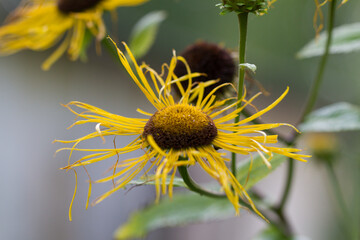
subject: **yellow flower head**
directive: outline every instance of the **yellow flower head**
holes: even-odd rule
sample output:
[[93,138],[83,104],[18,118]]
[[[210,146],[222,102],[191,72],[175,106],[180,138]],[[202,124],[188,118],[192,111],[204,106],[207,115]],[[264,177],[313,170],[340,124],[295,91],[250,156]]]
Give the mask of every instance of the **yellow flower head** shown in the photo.
[[[216,99],[215,92],[231,83],[225,83],[213,89],[208,95],[204,95],[205,87],[216,82],[212,81],[192,84],[192,79],[201,75],[200,73],[192,73],[183,57],[174,55],[169,65],[164,64],[163,69],[167,69],[167,74],[160,74],[145,64],[139,66],[125,42],[124,45],[132,63],[128,61],[123,52],[118,49],[118,55],[123,65],[133,80],[156,109],[155,113],[149,113],[139,109],[137,111],[145,116],[144,118],[129,118],[110,113],[106,111],[88,104],[74,101],[64,105],[80,118],[71,126],[92,123],[96,124],[95,131],[83,137],[69,141],[56,141],[64,143],[73,143],[72,147],[57,150],[70,150],[69,164],[62,169],[68,170],[86,166],[113,157],[121,156],[123,154],[142,149],[144,153],[139,157],[117,161],[112,168],[112,174],[97,181],[97,183],[113,181],[115,187],[95,200],[95,204],[100,202],[129,183],[137,175],[146,175],[151,169],[156,168],[154,176],[157,198],[168,191],[170,197],[172,196],[173,180],[179,166],[191,166],[197,164],[207,173],[218,182],[238,214],[240,197],[251,204],[252,208],[261,216],[243,187],[233,175],[226,164],[229,160],[224,153],[219,152],[218,149],[245,155],[256,153],[260,154],[266,164],[270,167],[270,161],[274,153],[281,154],[302,161],[309,156],[297,154],[300,150],[293,148],[282,148],[268,145],[277,143],[277,135],[267,135],[262,131],[285,125],[281,123],[248,125],[248,123],[267,112],[278,104],[288,92],[288,89],[272,104],[248,118],[244,119],[237,123],[233,123],[233,119],[241,112],[244,107],[252,102],[256,96],[249,100],[242,99],[237,101],[232,98],[221,100]],[[76,146],[84,140],[122,135],[130,135],[137,137],[125,147],[109,149],[81,149]],[[176,76],[174,72],[177,62],[182,62],[187,67],[188,73],[183,76]],[[70,164],[70,158],[73,151],[89,152],[89,154]],[[175,84],[181,93],[180,101],[175,101],[171,92]],[[181,81],[188,81],[186,90],[182,86]],[[240,109],[235,108],[241,102],[245,103]],[[167,186],[168,175],[171,180]],[[72,108],[79,108],[79,113]],[[195,99],[194,104],[189,104]]]
[[62,56],[66,50],[71,60],[78,60],[84,43],[85,34],[87,30],[99,40],[103,39],[106,33],[106,29],[102,18],[104,11],[110,11],[120,6],[132,6],[140,4],[148,0],[45,0],[28,0],[16,9],[14,13],[9,17],[8,22],[4,26],[0,27],[0,55],[7,55],[15,53],[21,50],[28,49],[39,51],[47,49],[53,46],[58,42],[66,35],[63,41],[54,53],[43,63],[42,68],[47,71],[54,62]]

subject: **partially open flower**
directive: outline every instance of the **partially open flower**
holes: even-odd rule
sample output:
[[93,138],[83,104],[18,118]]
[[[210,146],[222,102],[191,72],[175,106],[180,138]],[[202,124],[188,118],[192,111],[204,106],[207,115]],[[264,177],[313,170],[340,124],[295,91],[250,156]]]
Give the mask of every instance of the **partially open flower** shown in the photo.
[[[208,94],[215,88],[225,83],[232,83],[235,73],[235,64],[233,59],[230,53],[225,49],[217,44],[208,43],[206,42],[200,41],[196,43],[187,47],[181,54],[182,57],[184,57],[192,72],[204,73],[204,75],[194,78],[192,82],[206,82],[210,80],[218,80],[218,82],[211,85],[205,88],[204,96]],[[187,69],[184,63],[180,62],[176,66],[174,71],[175,75],[179,77],[183,76],[187,74]],[[189,81],[182,81],[181,83],[183,88],[186,89]],[[220,88],[217,94],[222,94],[229,86],[228,87]],[[177,87],[178,93],[180,93]]]
[[42,68],[46,70],[67,51],[71,60],[77,60],[84,49],[84,41],[87,31],[99,40],[103,39],[106,33],[106,29],[102,17],[104,11],[110,11],[122,6],[136,6],[148,0],[48,0],[29,0],[17,8],[8,22],[0,28],[0,55],[9,55],[25,49],[29,49],[37,51],[45,50],[53,46],[61,40],[63,41],[50,57],[43,63]]
[[[240,197],[249,203],[255,212],[262,216],[258,211],[243,187],[233,175],[226,164],[229,160],[224,153],[215,150],[220,148],[226,151],[246,155],[257,152],[268,166],[274,153],[281,154],[302,161],[309,156],[297,154],[300,150],[293,148],[283,148],[269,145],[277,143],[277,135],[267,135],[262,131],[289,124],[281,123],[248,125],[251,121],[272,109],[286,96],[288,89],[272,104],[248,118],[243,119],[236,124],[232,121],[242,110],[245,106],[251,103],[255,97],[249,100],[241,99],[230,104],[226,103],[234,99],[216,100],[215,92],[229,83],[225,83],[215,88],[209,94],[204,95],[204,82],[193,86],[192,80],[202,74],[192,73],[184,58],[180,56],[174,56],[169,64],[162,67],[168,69],[166,76],[162,76],[145,64],[139,66],[128,47],[124,44],[132,63],[128,62],[125,54],[118,49],[118,54],[121,62],[132,78],[149,101],[156,109],[155,113],[149,113],[139,109],[138,112],[144,115],[144,118],[129,118],[114,114],[88,104],[79,102],[71,102],[64,106],[80,118],[72,126],[88,123],[96,124],[95,131],[77,139],[68,141],[56,141],[64,143],[73,143],[73,147],[58,149],[90,153],[72,163],[69,156],[69,164],[62,169],[68,170],[86,166],[91,164],[134,151],[142,149],[144,153],[138,157],[122,160],[113,165],[112,174],[96,181],[97,183],[113,181],[115,187],[96,199],[95,203],[98,203],[125,186],[134,178],[139,175],[146,175],[152,168],[156,168],[154,177],[157,197],[168,192],[171,198],[173,189],[173,180],[178,167],[199,164],[206,173],[217,181],[238,214]],[[120,148],[106,149],[85,149],[77,148],[79,143],[88,139],[120,136],[136,136],[128,145]],[[173,73],[178,62],[182,62],[186,66],[187,74],[179,78]],[[180,90],[182,97],[177,103],[171,94],[172,85],[176,85]],[[181,81],[188,81],[187,88],[182,88]],[[243,106],[236,110],[236,106],[243,101]],[[171,176],[169,186],[166,182],[167,176]],[[189,104],[194,98],[198,100],[193,104]]]

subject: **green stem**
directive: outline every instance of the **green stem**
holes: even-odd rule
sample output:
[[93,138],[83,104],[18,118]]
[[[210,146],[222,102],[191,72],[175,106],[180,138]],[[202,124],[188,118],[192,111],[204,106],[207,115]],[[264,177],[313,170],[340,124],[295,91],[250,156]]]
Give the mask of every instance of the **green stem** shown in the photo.
[[290,190],[292,185],[294,169],[295,165],[294,164],[294,159],[289,159],[288,164],[287,179],[286,184],[279,206],[276,208],[279,213],[279,215],[283,215],[283,210],[289,196]]
[[[204,189],[200,186],[191,178],[189,174],[186,166],[179,166],[178,169],[180,174],[184,181],[184,182],[191,191],[198,193],[201,195],[213,198],[226,198],[228,197],[224,194],[220,194],[212,192],[209,191]],[[276,221],[275,219],[272,219],[261,211],[264,217],[269,220],[273,225],[278,227],[282,229],[288,229],[287,226],[288,226],[286,222],[283,222],[283,220],[280,216],[280,221]],[[249,204],[245,202],[241,199],[239,199],[239,203],[244,207],[252,211],[257,215],[253,210],[250,204]],[[273,209],[269,209],[271,210],[275,212]]]
[[214,198],[226,198],[227,196],[223,194],[219,194],[208,191],[203,189],[203,188],[193,181],[188,172],[186,166],[181,166],[179,167],[178,168],[179,172],[185,183],[191,191],[198,193],[201,195],[202,195]]
[[[178,169],[181,176],[183,178],[184,182],[191,191],[198,193],[201,195],[213,198],[221,199],[222,198],[226,198],[228,197],[224,194],[215,193],[204,189],[200,186],[193,180],[189,174],[186,166],[179,166]],[[287,220],[283,214],[278,212],[277,209],[271,208],[269,208],[269,210],[278,215],[278,220],[269,217],[275,215],[273,214],[269,216],[268,216],[261,210],[263,216],[270,221],[271,224],[275,226],[283,232],[286,236],[290,237],[291,235],[291,229],[289,225]],[[256,214],[253,210],[250,204],[249,204],[245,202],[241,199],[239,199],[239,203],[243,206],[252,211]],[[186,159],[181,158],[180,160],[184,160]],[[256,194],[254,197],[257,198]]]
[[302,122],[307,115],[311,112],[314,107],[319,91],[323,78],[323,76],[327,61],[330,50],[332,40],[333,32],[335,17],[336,4],[336,0],[332,0],[330,3],[328,22],[327,31],[328,34],[325,49],[325,51],[321,59],[318,69],[316,77],[312,85],[310,93],[307,102],[305,106],[305,109],[302,115],[300,122]]
[[[239,64],[241,64],[245,63],[245,57],[246,45],[247,33],[248,17],[248,13],[240,13],[239,15],[238,13],[239,30],[240,34],[239,39]],[[242,98],[243,92],[245,73],[245,69],[239,66],[239,76],[238,89],[238,93],[237,100],[239,100]],[[232,153],[231,169],[234,176],[236,177],[236,154]],[[238,114],[238,115],[235,119],[235,123],[239,122],[240,118],[240,114]],[[241,107],[241,102],[237,105],[237,109]]]
[[352,231],[352,227],[351,229],[352,224],[349,212],[342,194],[340,185],[335,172],[334,169],[333,164],[329,161],[326,165],[327,167],[329,178],[330,179],[332,188],[333,188],[334,194],[337,200],[341,210],[343,217],[344,221],[343,222],[343,226],[349,236],[348,235],[349,239],[351,239]]
[[[330,50],[332,39],[332,35],[334,26],[336,5],[336,0],[333,0],[330,2],[329,13],[327,31],[328,32],[326,44],[324,53],[319,64],[318,71],[315,79],[312,85],[310,93],[306,104],[305,105],[305,109],[300,119],[300,123],[303,122],[304,118],[311,112],[316,102],[321,84],[326,65]],[[284,216],[283,211],[285,205],[288,199],[292,184],[293,180],[294,170],[295,165],[293,159],[290,159],[288,166],[288,172],[286,184],[280,203],[275,209],[279,216]],[[287,144],[289,146],[293,145],[298,135],[294,135]]]

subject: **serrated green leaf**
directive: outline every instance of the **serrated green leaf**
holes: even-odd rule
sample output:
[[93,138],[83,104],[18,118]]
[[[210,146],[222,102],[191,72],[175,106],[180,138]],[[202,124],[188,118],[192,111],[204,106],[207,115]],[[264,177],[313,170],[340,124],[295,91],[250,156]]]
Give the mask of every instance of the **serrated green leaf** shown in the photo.
[[140,58],[146,54],[154,43],[158,30],[160,23],[165,20],[167,14],[163,11],[156,11],[149,13],[140,19],[134,27],[129,41],[129,46],[133,53],[136,58]]
[[299,127],[300,131],[305,132],[336,132],[345,131],[360,130],[360,107],[344,102],[342,102],[321,108],[311,113]]
[[[332,54],[345,53],[349,53],[355,51],[360,51],[360,23],[349,24],[340,26],[336,28],[334,28],[333,33],[333,37],[330,49],[330,53]],[[327,36],[327,32],[323,32],[317,39],[314,39],[306,45],[298,52],[296,56],[301,59],[304,58],[308,58],[323,55],[325,49],[325,45]]]
[[[141,185],[155,185],[155,183],[154,176],[150,175],[146,178],[143,178],[135,180],[131,180],[128,184]],[[187,186],[184,182],[182,178],[176,177],[174,177],[173,186],[176,187],[187,187]],[[170,176],[168,176],[166,180],[166,185],[169,185],[170,181]]]
[[[252,161],[253,162],[252,167],[250,173],[249,173],[251,161],[251,158],[247,159],[246,161],[242,162],[237,171],[237,176],[239,176],[239,182],[246,188],[244,189],[249,189],[272,172],[277,169],[277,167],[281,165],[287,158],[286,156],[278,154],[275,154],[273,158],[270,162],[272,167],[270,168],[269,168],[264,164],[263,159],[259,156],[255,157]],[[249,177],[248,181],[247,182],[248,175]]]
[[165,198],[158,204],[154,204],[142,210],[140,210],[132,214],[128,222],[118,228],[114,234],[114,238],[117,240],[123,240],[144,237],[149,232],[158,228],[179,226],[190,223],[226,219],[235,215],[234,207],[229,201],[228,199],[217,199],[205,197],[196,194],[189,193],[185,194],[175,194],[172,200]]

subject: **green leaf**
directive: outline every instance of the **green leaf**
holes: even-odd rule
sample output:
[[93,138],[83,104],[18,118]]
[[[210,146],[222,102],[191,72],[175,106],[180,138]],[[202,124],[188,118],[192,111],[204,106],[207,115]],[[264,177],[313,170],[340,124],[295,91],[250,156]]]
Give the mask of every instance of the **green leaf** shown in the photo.
[[114,239],[121,240],[144,237],[149,232],[158,228],[179,226],[190,223],[214,220],[226,219],[235,215],[234,207],[229,201],[228,199],[219,199],[204,197],[196,194],[189,193],[185,194],[175,194],[172,200],[165,198],[158,204],[153,204],[142,210],[140,210],[132,214],[128,222],[118,228],[114,234]]
[[299,127],[300,131],[305,132],[336,132],[345,131],[360,130],[360,107],[344,102],[342,102],[321,108],[311,113]]
[[[253,164],[249,175],[249,171],[251,162],[251,158],[248,159],[242,163],[239,167],[237,171],[237,176],[239,176],[239,182],[246,188],[244,189],[249,189],[253,186],[258,182],[267,176],[272,172],[277,169],[277,167],[281,165],[287,158],[286,156],[278,154],[275,154],[273,158],[270,162],[272,167],[270,169],[264,164],[263,159],[259,156],[256,157],[252,160]],[[248,181],[247,182],[248,175],[249,177]]]
[[129,46],[133,53],[136,58],[140,58],[146,54],[154,43],[158,30],[160,23],[165,20],[167,14],[163,11],[155,11],[146,15],[139,20],[133,29],[129,42]]
[[101,42],[103,46],[104,46],[117,62],[121,64],[121,62],[118,55],[116,46],[115,46],[110,37],[105,37]]
[[[234,216],[235,214],[233,206],[227,198],[221,199],[204,197],[190,192],[185,194],[175,194],[172,200],[165,198],[158,204],[154,204],[147,207],[132,214],[128,222],[118,228],[114,234],[114,239],[121,240],[144,237],[149,232],[159,228],[179,226],[190,223],[226,219]],[[247,190],[250,188],[277,168],[280,164],[286,160],[285,156],[276,154],[271,161],[272,168],[270,170],[259,156],[254,158],[249,180],[246,185]],[[241,176],[240,181],[243,185],[247,179],[251,158],[242,163],[238,170],[238,175]],[[182,179],[176,178],[173,185],[185,186]],[[133,184],[143,184],[145,180],[130,181]],[[152,180],[144,184],[155,184]]]
[[[143,178],[135,180],[131,180],[128,184],[142,185],[155,185],[154,175],[149,175],[147,178]],[[187,186],[184,182],[182,178],[176,177],[174,177],[173,186],[176,187],[187,187]],[[166,180],[166,185],[169,185],[170,181],[170,176],[168,176]]]
[[280,230],[273,225],[270,225],[269,227],[264,230],[257,236],[252,240],[290,240],[291,238],[286,237]]
[[[360,50],[360,23],[353,23],[351,24],[343,25],[333,29],[333,37],[330,50],[331,54],[343,53],[347,53]],[[323,32],[318,38],[314,39],[305,46],[297,53],[297,57],[302,59],[303,58],[307,58],[311,57],[320,56],[324,53],[327,34],[326,32]]]
[[283,234],[276,226],[272,225],[270,225],[270,226],[263,230],[259,235],[252,239],[255,240],[310,240],[310,238],[303,236],[294,236],[288,237]]
[[87,61],[87,51],[93,38],[93,36],[91,32],[87,29],[86,29],[83,40],[80,51],[80,60],[84,62]]

